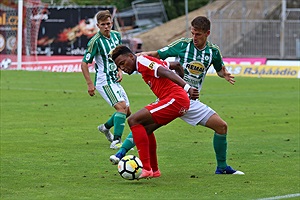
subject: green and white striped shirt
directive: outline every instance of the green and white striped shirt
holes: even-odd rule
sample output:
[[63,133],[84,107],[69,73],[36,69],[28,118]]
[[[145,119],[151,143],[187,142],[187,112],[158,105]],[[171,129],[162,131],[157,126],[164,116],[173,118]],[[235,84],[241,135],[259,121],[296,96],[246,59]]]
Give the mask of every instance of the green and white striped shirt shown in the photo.
[[95,68],[96,72],[95,79],[95,85],[107,85],[112,83],[116,83],[118,70],[117,67],[113,61],[109,56],[109,53],[117,46],[122,43],[121,40],[121,36],[119,32],[111,30],[110,34],[110,38],[108,38],[102,35],[100,31],[92,37],[88,43],[87,48],[85,54],[83,58],[83,62],[89,63],[93,63],[92,62],[95,57]]
[[221,70],[223,65],[224,65],[220,51],[218,46],[207,41],[205,48],[200,50],[195,47],[192,38],[182,38],[175,41],[162,49],[158,50],[158,53],[161,59],[165,59],[169,57],[176,57],[184,69],[184,79],[187,83],[196,88],[200,91],[202,87],[203,82],[207,72],[212,64],[217,72]]

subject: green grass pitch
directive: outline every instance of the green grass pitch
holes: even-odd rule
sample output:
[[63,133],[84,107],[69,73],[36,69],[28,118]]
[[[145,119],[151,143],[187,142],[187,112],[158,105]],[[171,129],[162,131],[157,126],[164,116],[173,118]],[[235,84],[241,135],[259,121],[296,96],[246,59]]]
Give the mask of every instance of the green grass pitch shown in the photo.
[[[93,98],[88,95],[85,81],[81,73],[61,73],[14,71],[0,71],[1,75],[1,152],[1,199],[27,200],[44,199],[54,200],[59,199],[156,199],[227,199],[231,200],[256,199],[300,193],[299,132],[299,79],[247,78],[237,77],[234,87],[219,77],[206,77],[200,99],[215,110],[228,124],[228,165],[245,172],[245,176],[214,175],[216,165],[212,144],[213,131],[200,126],[193,127],[178,119],[156,131],[159,164],[162,176],[156,179],[135,181],[128,181],[121,178],[115,165],[111,165],[108,158],[117,151],[109,149],[109,144],[105,137],[98,132],[97,126],[105,121],[114,111],[101,97],[98,93]],[[130,99],[132,113],[155,100],[155,97],[139,75],[125,76],[122,83]],[[130,132],[126,124],[123,139]],[[138,155],[136,149],[129,154]]]

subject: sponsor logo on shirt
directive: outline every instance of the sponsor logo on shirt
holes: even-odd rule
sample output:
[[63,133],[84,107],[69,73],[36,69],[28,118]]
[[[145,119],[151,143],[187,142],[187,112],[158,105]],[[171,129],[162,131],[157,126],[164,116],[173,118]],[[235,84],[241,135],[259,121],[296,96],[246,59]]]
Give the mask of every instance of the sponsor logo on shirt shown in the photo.
[[191,62],[186,64],[186,66],[185,66],[188,71],[192,74],[194,75],[198,75],[202,74],[205,70],[205,67],[201,62],[197,61],[193,61]]
[[154,62],[151,62],[148,67],[149,68],[152,70],[155,64]]

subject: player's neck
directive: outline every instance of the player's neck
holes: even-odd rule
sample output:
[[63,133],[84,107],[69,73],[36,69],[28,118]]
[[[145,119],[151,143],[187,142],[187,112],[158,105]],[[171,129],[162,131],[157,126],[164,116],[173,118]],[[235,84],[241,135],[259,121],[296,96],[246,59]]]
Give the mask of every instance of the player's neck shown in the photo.
[[106,35],[103,34],[103,36],[107,38],[108,39],[110,39],[110,34]]
[[100,30],[101,35],[108,39],[110,39],[110,31],[108,32],[101,32]]
[[205,49],[206,45],[206,41],[205,43],[201,45],[196,45],[198,46],[194,45],[199,51],[203,51],[201,50]]

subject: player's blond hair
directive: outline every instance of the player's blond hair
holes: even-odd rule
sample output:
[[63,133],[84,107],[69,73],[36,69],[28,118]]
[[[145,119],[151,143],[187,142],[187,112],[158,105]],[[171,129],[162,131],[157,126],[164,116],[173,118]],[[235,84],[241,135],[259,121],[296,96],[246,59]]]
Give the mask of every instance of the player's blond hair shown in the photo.
[[107,18],[111,18],[112,16],[109,10],[101,10],[103,11],[99,11],[96,15],[97,24],[99,21],[103,21],[107,19]]

